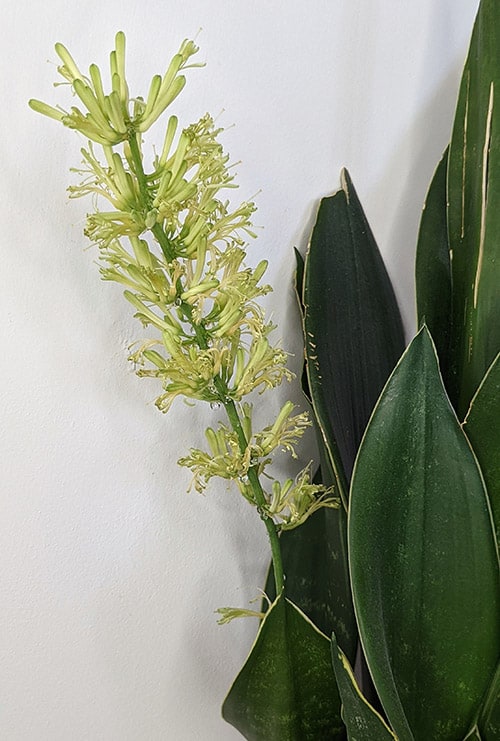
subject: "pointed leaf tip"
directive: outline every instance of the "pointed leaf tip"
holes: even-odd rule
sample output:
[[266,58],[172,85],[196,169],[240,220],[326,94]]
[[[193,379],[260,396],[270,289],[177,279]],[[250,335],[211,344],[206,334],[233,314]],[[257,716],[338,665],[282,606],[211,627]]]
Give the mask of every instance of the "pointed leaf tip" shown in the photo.
[[249,657],[235,681],[223,705],[223,717],[250,741],[314,741],[320,738],[326,741],[344,741],[345,729],[340,717],[340,700],[331,663],[330,642],[297,607],[283,597],[279,597],[266,614]]
[[433,340],[424,326],[405,352],[389,380],[375,408],[358,455],[352,481],[349,518],[350,566],[355,606],[361,638],[376,687],[392,727],[401,739],[441,737],[438,728],[449,728],[449,738],[463,738],[487,688],[500,647],[498,563],[489,509],[481,472],[442,386]]

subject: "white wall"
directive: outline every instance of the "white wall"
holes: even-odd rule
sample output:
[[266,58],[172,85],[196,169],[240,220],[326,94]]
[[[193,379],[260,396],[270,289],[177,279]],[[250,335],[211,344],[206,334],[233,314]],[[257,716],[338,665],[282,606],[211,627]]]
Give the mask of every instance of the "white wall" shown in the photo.
[[[92,60],[104,64],[118,28],[126,31],[131,89],[143,94],[152,73],[162,72],[183,38],[197,34],[206,68],[192,71],[176,110],[186,124],[210,110],[228,130],[223,139],[238,165],[241,199],[257,194],[259,234],[249,260],[268,258],[275,291],[269,304],[297,370],[301,364],[300,332],[291,283],[293,246],[305,247],[319,197],[337,189],[340,166],[348,166],[391,272],[409,332],[413,327],[413,253],[420,210],[429,179],[448,138],[458,81],[478,0],[181,0],[117,1],[19,0],[5,4],[2,12],[0,150],[0,333],[1,474],[0,561],[0,737],[7,741],[227,741],[241,737],[221,720],[219,707],[250,646],[257,627],[251,620],[218,627],[213,611],[220,605],[245,606],[262,585],[268,556],[265,534],[256,513],[223,485],[214,485],[205,497],[185,493],[190,474],[174,465],[190,445],[201,443],[202,430],[214,413],[179,403],[164,417],[151,404],[158,390],[154,383],[138,379],[126,361],[128,344],[142,334],[117,286],[100,283],[94,257],[81,232],[88,203],[67,200],[68,169],[79,164],[79,137],[28,109],[26,101],[32,96],[56,103],[65,92],[50,87],[56,76],[53,42],[62,40],[84,67]],[[266,410],[277,408],[287,395],[300,400],[297,384],[265,398]],[[313,450],[310,439],[301,452],[305,463]]]

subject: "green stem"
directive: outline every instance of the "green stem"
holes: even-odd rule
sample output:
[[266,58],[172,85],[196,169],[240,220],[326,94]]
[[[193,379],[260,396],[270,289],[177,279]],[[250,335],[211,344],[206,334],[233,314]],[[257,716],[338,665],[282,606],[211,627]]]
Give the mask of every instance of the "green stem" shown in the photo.
[[159,223],[156,223],[152,228],[152,232],[156,238],[168,262],[172,262],[175,256],[169,239],[167,237],[163,229]]
[[[151,206],[151,201],[148,189],[146,176],[143,167],[142,158],[136,133],[132,132],[129,136],[128,139],[136,176],[144,205],[149,210]],[[160,224],[156,222],[151,230],[158,242],[168,262],[172,262],[175,256],[171,243]]]
[[148,208],[150,207],[150,198],[147,186],[147,181],[142,162],[142,158],[138,140],[138,136],[135,132],[131,132],[128,137],[128,141],[134,165],[135,172],[139,186],[140,191],[144,205]]
[[[256,503],[262,519],[267,530],[270,542],[276,591],[276,595],[280,595],[284,587],[284,576],[280,544],[277,528],[273,520],[265,513],[266,501],[264,493],[261,486],[256,467],[253,466],[248,469],[248,479],[253,491]],[[232,427],[237,435],[241,452],[244,453],[248,443],[234,401],[226,399],[223,403]]]
[[[260,516],[267,530],[270,543],[277,596],[282,593],[284,586],[284,575],[278,531],[274,522],[265,511],[267,503],[259,478],[257,467],[253,466],[248,469],[248,477],[254,496]],[[226,385],[220,376],[216,376],[213,381],[220,399],[224,406],[232,427],[238,438],[240,453],[245,454],[248,444],[234,400],[228,398]],[[191,306],[185,302],[182,307],[184,315],[194,329],[198,345],[202,349],[208,349],[207,331],[201,326],[193,321]]]
[[[282,593],[284,586],[284,576],[279,538],[277,528],[271,517],[266,514],[266,498],[260,482],[257,467],[253,466],[248,469],[248,479],[253,491],[258,510],[267,530],[271,548],[274,574],[277,595]],[[232,399],[228,399],[226,386],[221,377],[217,376],[214,381],[218,394],[225,408],[232,427],[237,436],[241,453],[245,453],[248,444],[235,403]],[[128,139],[136,176],[143,202],[147,210],[152,206],[138,140],[136,132],[131,132]],[[204,328],[192,320],[191,305],[183,303],[182,308],[184,315],[194,329],[197,343],[201,349],[208,349],[208,342],[206,332]],[[156,223],[151,229],[168,261],[171,262],[175,256],[172,246],[160,223]]]

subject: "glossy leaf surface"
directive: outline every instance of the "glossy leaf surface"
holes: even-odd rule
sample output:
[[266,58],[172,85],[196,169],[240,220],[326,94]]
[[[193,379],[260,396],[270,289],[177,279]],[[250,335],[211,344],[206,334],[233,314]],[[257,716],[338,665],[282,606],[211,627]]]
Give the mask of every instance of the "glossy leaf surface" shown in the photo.
[[498,564],[493,531],[482,477],[472,451],[445,394],[432,341],[425,327],[412,342],[389,380],[374,411],[359,452],[353,476],[348,527],[352,587],[360,635],[372,676],[392,728],[402,741],[448,741],[466,736],[495,669],[500,646],[500,602]]
[[395,737],[381,717],[369,704],[361,693],[355,678],[352,668],[344,654],[338,647],[335,636],[332,636],[332,660],[342,701],[342,717],[347,728],[349,741],[395,741]]
[[449,154],[448,189],[448,217],[450,246],[452,253],[452,275],[453,293],[451,354],[453,363],[451,397],[461,420],[465,416],[471,399],[490,365],[500,349],[499,293],[500,279],[500,210],[498,206],[500,199],[500,3],[496,0],[481,0],[462,79]]
[[303,296],[305,311],[304,323],[308,381],[314,409],[340,490],[345,501],[355,456],[370,413],[387,378],[404,348],[404,336],[398,307],[389,278],[366,218],[347,172],[342,171],[342,189],[332,196],[322,200],[306,257]]
[[[343,508],[335,509],[323,508],[318,511],[299,528],[282,533],[280,539],[284,572],[286,576],[286,596],[305,613],[318,629],[326,635],[335,632],[344,651],[353,662],[359,640],[351,593],[347,551],[347,518]],[[328,487],[335,485],[335,479],[320,432],[316,426],[321,467],[315,479]],[[302,300],[303,289],[304,261],[299,252],[295,251],[297,266],[295,287],[300,308],[304,312]],[[276,597],[273,573],[271,566],[264,591],[272,599]],[[303,380],[303,392],[310,399],[307,377],[304,371]]]
[[281,597],[275,601],[263,620],[254,645],[246,662],[234,683],[223,705],[223,717],[240,731],[245,738],[254,741],[343,741],[346,737],[345,728],[340,718],[340,700],[331,663],[330,641],[290,602]]
[[447,148],[434,174],[426,199],[421,219],[417,247],[415,276],[418,325],[426,324],[436,345],[442,374],[446,382],[448,374],[451,312],[451,271],[449,249],[447,217],[447,194],[446,190],[448,157]]
[[500,355],[498,355],[492,364],[473,399],[464,424],[464,429],[472,445],[481,467],[485,480],[494,521],[497,539],[497,543],[500,542]]
[[[280,540],[284,570],[286,577],[286,596],[300,608],[326,636],[336,631],[342,647],[350,659],[354,660],[358,638],[351,593],[347,551],[347,519],[344,509],[320,509],[299,528],[282,533]],[[321,469],[314,478],[329,488],[335,485],[335,479],[321,433],[313,416],[317,436]],[[297,268],[295,286],[299,306],[303,315],[304,260],[299,252],[295,250]],[[272,570],[271,568],[266,584],[266,593],[274,599],[275,595]],[[306,397],[310,402],[310,393],[304,367],[303,390]]]

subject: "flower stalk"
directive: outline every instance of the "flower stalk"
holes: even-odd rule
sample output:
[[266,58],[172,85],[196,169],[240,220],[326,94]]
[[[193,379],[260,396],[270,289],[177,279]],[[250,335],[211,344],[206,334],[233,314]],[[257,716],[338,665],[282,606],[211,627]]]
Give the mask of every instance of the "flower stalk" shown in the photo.
[[[294,447],[310,423],[305,414],[293,414],[294,405],[287,401],[274,422],[260,431],[253,431],[251,398],[294,377],[287,367],[287,354],[269,338],[275,327],[267,321],[258,300],[272,289],[261,282],[268,264],[262,260],[254,269],[245,265],[247,238],[255,236],[251,222],[255,204],[244,202],[234,208],[221,192],[236,186],[213,121],[208,114],[178,133],[178,120],[173,114],[168,118],[161,155],[154,157],[152,172],[145,172],[141,136],[165,112],[186,84],[183,72],[198,49],[192,41],[184,41],[164,75],[153,76],[147,97],[131,98],[125,74],[125,36],[119,32],[110,59],[111,92],[106,93],[100,69],[92,64],[86,77],[63,45],[55,45],[63,65],[57,68],[85,109],[72,106],[69,112],[32,99],[31,108],[76,130],[90,140],[82,152],[81,184],[69,187],[70,197],[93,195],[95,208],[87,217],[85,233],[99,249],[102,278],[123,284],[125,296],[149,335],[138,342],[130,357],[139,376],[158,379],[164,388],[155,405],[166,413],[178,397],[223,406],[229,423],[205,431],[209,450],[192,449],[178,463],[192,470],[194,488],[202,493],[213,476],[234,481],[245,499],[256,508],[266,528],[271,545],[277,594],[283,591],[284,579],[279,540],[280,531],[298,526],[320,506],[338,506],[337,500],[324,487],[312,485],[308,465],[293,481],[277,482],[267,470],[279,450],[296,456]],[[263,475],[272,482],[268,491],[262,484]]]

